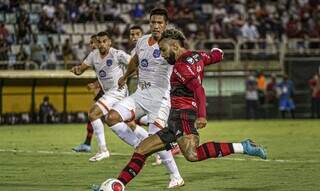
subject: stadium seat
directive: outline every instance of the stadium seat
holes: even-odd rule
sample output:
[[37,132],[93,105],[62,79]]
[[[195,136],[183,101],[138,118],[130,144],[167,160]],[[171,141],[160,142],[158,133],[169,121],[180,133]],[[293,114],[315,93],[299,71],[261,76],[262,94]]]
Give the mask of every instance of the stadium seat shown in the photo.
[[59,35],[57,34],[50,34],[50,37],[52,37],[54,44],[60,44]]
[[5,22],[5,14],[4,13],[0,13],[0,22]]
[[72,24],[63,24],[63,28],[66,33],[71,34],[73,33],[73,28]]
[[61,35],[60,36],[60,40],[61,44],[65,44],[64,43],[66,39],[70,39],[71,41],[70,36],[71,35],[63,34]]
[[48,36],[44,34],[40,34],[36,37],[38,38],[38,43],[42,44],[45,45],[43,44],[48,44]]
[[17,55],[18,54],[20,49],[20,45],[12,45],[11,48],[13,54]]
[[33,24],[31,25],[32,33],[37,34],[39,33],[39,29],[37,25]]
[[78,35],[74,34],[71,36],[71,40],[73,44],[76,44],[79,43],[82,39],[83,41],[82,36],[83,35],[80,35],[76,34]]
[[84,29],[84,25],[82,24],[74,24],[73,26],[74,30],[74,34],[82,34],[86,31]]
[[37,13],[30,13],[29,15],[30,23],[33,24],[38,24],[38,23],[40,19],[39,14]]
[[123,34],[125,29],[126,29],[126,24],[119,24],[118,26],[121,34]]
[[5,14],[6,16],[6,23],[15,24],[17,19],[17,15],[14,13],[9,13]]
[[84,36],[83,34],[83,39],[85,44],[89,44],[91,36],[92,35],[85,34]]
[[95,24],[91,23],[89,23],[85,25],[85,32],[91,34],[95,34],[97,32],[96,29]]
[[15,25],[13,24],[6,24],[5,26],[9,32],[9,33],[14,34],[15,32]]
[[41,4],[37,3],[32,3],[31,6],[31,12],[41,12],[42,10]]
[[104,23],[100,23],[96,25],[97,29],[97,32],[103,31],[107,30],[107,25]]

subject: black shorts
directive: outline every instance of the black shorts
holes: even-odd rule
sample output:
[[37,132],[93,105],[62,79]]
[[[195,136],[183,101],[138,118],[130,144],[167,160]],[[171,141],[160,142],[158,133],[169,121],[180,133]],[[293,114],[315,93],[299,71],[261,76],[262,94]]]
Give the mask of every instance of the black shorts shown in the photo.
[[94,101],[97,102],[104,94],[103,90],[100,90],[96,96],[95,95]]
[[197,116],[195,111],[191,110],[171,109],[168,121],[168,126],[165,128],[157,132],[157,134],[165,145],[166,145],[166,149],[169,150],[173,147],[172,143],[176,142],[177,139],[182,136],[190,134],[199,135],[199,134],[195,126],[194,126]]

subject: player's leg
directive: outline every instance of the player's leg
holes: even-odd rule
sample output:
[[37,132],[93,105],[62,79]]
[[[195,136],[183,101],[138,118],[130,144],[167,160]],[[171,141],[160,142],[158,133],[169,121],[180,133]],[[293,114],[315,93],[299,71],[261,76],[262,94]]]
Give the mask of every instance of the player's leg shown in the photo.
[[148,137],[149,136],[147,131],[145,129],[135,122],[137,120],[133,120],[131,121],[126,123],[128,126],[141,141]]
[[[76,152],[90,152],[91,150],[91,146],[92,136],[94,132],[93,128],[90,121],[88,121],[86,127],[87,132],[86,137],[84,143],[79,145],[71,149],[75,151]],[[104,94],[104,93],[100,88],[96,88],[91,91],[94,91],[95,96],[94,101],[97,102]]]
[[[179,187],[184,185],[184,181],[180,174],[179,170],[176,163],[170,150],[163,150],[156,153],[158,154],[160,158],[162,163],[167,169],[170,175],[170,181],[168,185],[168,188],[174,188]],[[150,123],[149,126],[149,134],[151,135],[155,134],[162,129],[163,129],[164,124],[165,124],[163,120],[158,120],[153,123]]]
[[[201,161],[210,158],[214,158],[226,156],[234,153],[241,154],[245,154],[253,156],[257,156],[261,158],[266,159],[266,154],[263,148],[254,144],[251,140],[246,140],[240,143],[235,143],[213,142],[213,141],[202,144],[199,147],[199,135],[195,126],[196,112],[189,110],[191,111],[176,111],[176,116],[175,120],[169,120],[169,129],[175,129],[177,137],[177,143],[179,144],[181,151],[187,160],[191,162]],[[170,126],[175,125],[175,128]]]
[[114,105],[106,119],[106,122],[113,132],[126,143],[134,147],[137,147],[140,142],[139,138],[137,137],[124,121],[130,121],[134,119],[135,118],[135,114],[136,108],[134,100],[130,97],[126,97],[126,98]]
[[84,143],[81,144],[71,149],[74,151],[77,152],[91,152],[91,144],[92,136],[94,132],[93,128],[90,121],[89,121],[86,126],[87,132],[86,137]]
[[140,172],[144,165],[147,158],[148,157],[152,154],[158,151],[165,149],[165,145],[159,137],[159,136],[155,134],[150,136],[143,140],[135,150],[130,161],[128,162],[126,166],[121,172],[118,177],[119,180],[125,185],[126,185]]
[[[104,125],[101,119],[104,115],[104,113],[100,107],[105,107],[105,103],[104,106],[98,106],[102,103],[101,101],[102,97],[98,102],[91,107],[88,113],[89,119],[94,130],[95,135],[97,140],[99,150],[96,155],[95,155],[88,160],[93,162],[101,160],[110,156],[110,154],[107,148],[106,142],[105,140]],[[107,108],[104,109],[107,110]]]

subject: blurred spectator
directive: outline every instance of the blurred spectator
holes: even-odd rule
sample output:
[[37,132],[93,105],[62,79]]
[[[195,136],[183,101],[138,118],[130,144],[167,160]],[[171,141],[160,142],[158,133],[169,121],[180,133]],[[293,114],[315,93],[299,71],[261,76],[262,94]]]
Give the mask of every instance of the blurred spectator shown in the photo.
[[32,39],[33,40],[31,45],[30,46],[30,60],[36,62],[39,67],[43,64],[43,62],[47,60],[47,54],[45,49],[43,45],[39,43],[38,42],[37,36],[34,35]]
[[0,36],[0,61],[8,61],[9,57],[8,54],[10,47],[7,42],[1,34]]
[[263,72],[259,72],[257,79],[257,84],[258,92],[259,102],[262,106],[265,102],[265,98],[266,86],[266,80]]
[[19,66],[22,65],[21,69],[22,68],[26,68],[26,65],[29,58],[29,56],[24,47],[22,46],[24,45],[20,45],[19,51],[16,56],[16,60],[20,63],[18,63]]
[[68,68],[68,64],[70,64],[70,62],[74,60],[74,53],[69,39],[66,39],[64,45],[63,43],[62,52],[65,68]]
[[46,96],[43,98],[43,102],[40,105],[39,112],[40,122],[43,123],[53,123],[54,121],[54,117],[56,110],[50,102],[49,104],[49,98],[50,97]]
[[246,101],[246,115],[247,119],[255,119],[257,118],[258,102],[258,98],[257,83],[255,78],[253,75],[249,75],[245,85],[246,89],[245,95]]
[[174,21],[174,17],[177,11],[177,10],[174,0],[169,0],[167,4],[166,8],[168,12],[168,17],[170,21]]
[[266,95],[266,99],[268,103],[276,103],[277,99],[277,93],[276,88],[277,84],[276,77],[277,76],[273,75],[272,74],[270,82],[267,85],[266,91],[267,91]]
[[23,43],[28,43],[30,42],[31,28],[29,21],[29,16],[27,12],[26,11],[22,11],[21,10],[20,15],[17,19],[17,42],[18,44]]
[[49,2],[45,4],[42,8],[42,9],[46,15],[49,19],[53,19],[55,15],[55,11],[56,11],[54,6],[53,6],[51,1],[47,1]]
[[81,40],[74,48],[74,50],[77,62],[78,61],[82,61],[88,54],[87,49],[84,45],[84,42]]
[[5,39],[9,44],[10,42],[10,34],[8,30],[5,26],[3,22],[1,20],[0,22],[0,37],[1,35],[3,39]]
[[242,37],[247,40],[246,47],[246,49],[254,49],[255,47],[255,41],[258,40],[259,36],[256,25],[254,24],[252,19],[249,19],[242,27],[241,29],[242,33]]
[[135,7],[132,12],[132,16],[133,20],[138,20],[144,17],[145,14],[144,11],[142,4],[136,4]]
[[283,76],[283,81],[277,84],[277,94],[279,98],[279,109],[282,115],[282,118],[286,118],[286,112],[290,112],[292,118],[295,118],[294,109],[295,111],[295,105],[293,100],[294,90],[294,85],[292,81],[288,79],[288,76],[286,75]]
[[310,80],[309,81],[309,86],[311,90],[311,113],[312,113],[311,117],[314,118],[320,118],[320,78],[319,74],[315,74],[313,78]]
[[51,69],[58,68],[57,66],[56,68],[57,62],[57,56],[59,53],[59,49],[58,45],[54,44],[53,39],[54,38],[50,37],[48,39],[48,45],[46,45],[46,49],[48,54],[48,59],[47,61],[50,68]]

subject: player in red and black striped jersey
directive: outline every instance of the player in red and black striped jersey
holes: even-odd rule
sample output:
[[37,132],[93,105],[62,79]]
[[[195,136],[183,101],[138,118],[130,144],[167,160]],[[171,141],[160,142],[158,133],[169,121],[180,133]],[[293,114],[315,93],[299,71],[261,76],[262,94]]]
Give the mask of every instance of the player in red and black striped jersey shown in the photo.
[[209,54],[201,51],[190,51],[185,48],[185,37],[179,30],[171,29],[164,32],[159,43],[161,54],[170,64],[174,65],[173,72],[171,78],[171,109],[167,127],[163,129],[156,134],[148,137],[136,148],[132,158],[117,178],[125,185],[135,177],[140,171],[144,164],[147,157],[158,151],[171,148],[173,142],[177,142],[180,147],[182,153],[187,160],[192,162],[201,161],[210,158],[214,158],[226,156],[235,153],[251,155],[266,159],[266,154],[263,148],[255,144],[250,139],[237,143],[231,143],[209,142],[199,145],[199,135],[197,130],[205,127],[207,123],[206,116],[206,101],[205,92],[202,83],[205,66],[219,62],[223,59],[223,52],[219,49],[212,49]]

